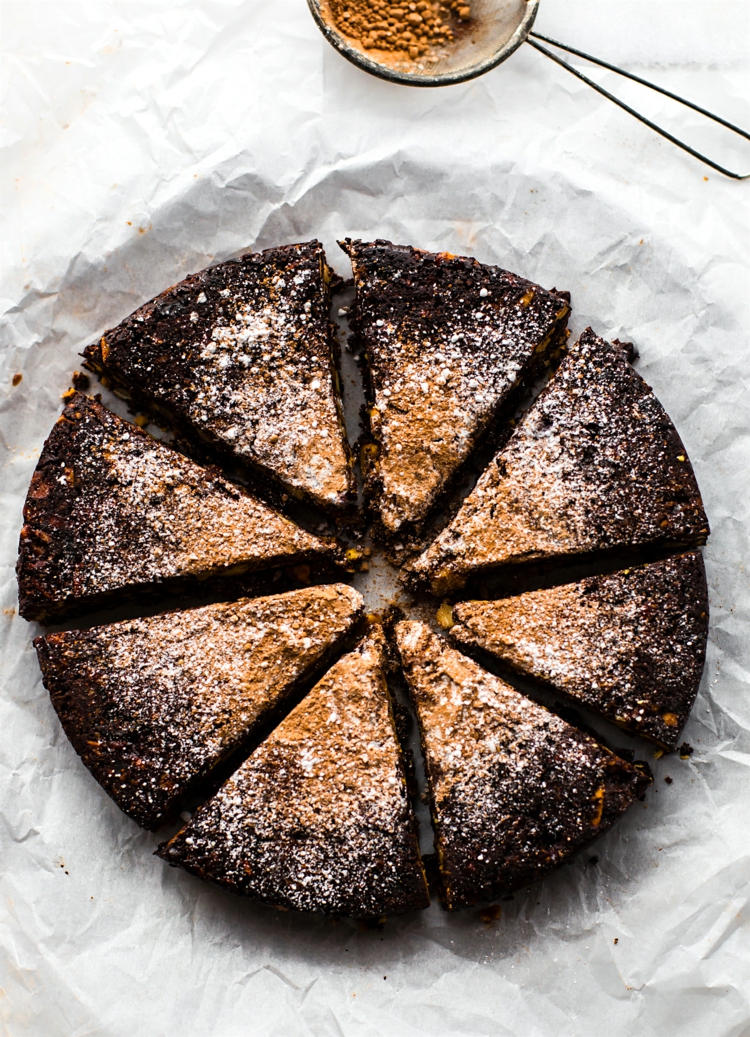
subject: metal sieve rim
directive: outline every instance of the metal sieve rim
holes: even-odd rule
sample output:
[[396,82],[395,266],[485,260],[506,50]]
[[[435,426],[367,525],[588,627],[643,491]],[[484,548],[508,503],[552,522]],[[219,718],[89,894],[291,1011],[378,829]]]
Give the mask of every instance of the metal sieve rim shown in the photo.
[[506,44],[488,58],[460,70],[429,75],[404,72],[392,69],[375,61],[349,43],[323,16],[321,9],[321,0],[307,0],[309,9],[318,27],[330,44],[346,59],[366,72],[384,80],[414,87],[437,87],[461,83],[480,76],[503,62],[527,39],[536,18],[540,0],[526,0],[526,11],[516,30]]

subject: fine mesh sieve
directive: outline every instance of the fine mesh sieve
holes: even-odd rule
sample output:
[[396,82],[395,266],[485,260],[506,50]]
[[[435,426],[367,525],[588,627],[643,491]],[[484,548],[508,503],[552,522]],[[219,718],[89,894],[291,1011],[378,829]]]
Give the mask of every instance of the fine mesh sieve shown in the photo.
[[360,41],[345,34],[337,24],[330,0],[307,0],[311,13],[326,39],[348,60],[369,73],[389,81],[411,86],[434,87],[459,83],[481,75],[498,65],[513,53],[525,41],[659,134],[723,175],[739,180],[750,178],[750,172],[743,174],[729,170],[674,136],[612,94],[544,45],[548,44],[604,68],[672,99],[750,141],[750,133],[670,91],[586,53],[532,31],[540,0],[471,0],[471,20],[464,25],[457,25],[454,42],[434,47],[429,55],[407,60],[403,54],[365,48]]

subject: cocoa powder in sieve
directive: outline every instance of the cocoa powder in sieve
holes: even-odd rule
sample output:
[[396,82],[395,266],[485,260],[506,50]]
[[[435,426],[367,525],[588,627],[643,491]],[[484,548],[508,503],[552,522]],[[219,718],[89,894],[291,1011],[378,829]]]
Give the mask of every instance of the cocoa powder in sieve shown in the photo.
[[455,28],[471,19],[471,7],[465,0],[445,0],[441,3],[435,0],[404,3],[387,2],[383,0],[329,0],[329,9],[339,30],[366,50],[402,52],[405,57],[416,59],[426,55],[431,48],[453,42],[455,38]]

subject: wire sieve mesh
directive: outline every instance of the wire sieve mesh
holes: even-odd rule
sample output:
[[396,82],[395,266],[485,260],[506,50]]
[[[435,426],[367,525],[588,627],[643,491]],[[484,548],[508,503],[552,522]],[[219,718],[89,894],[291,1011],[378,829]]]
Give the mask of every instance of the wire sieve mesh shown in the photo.
[[727,177],[738,180],[748,179],[750,174],[732,171],[673,135],[625,103],[543,44],[551,45],[606,69],[670,98],[750,141],[750,133],[693,103],[655,84],[577,49],[532,32],[540,0],[471,0],[471,19],[456,30],[455,37],[450,43],[431,47],[428,53],[416,58],[408,58],[403,52],[382,50],[364,44],[353,35],[348,35],[341,29],[330,0],[307,0],[310,10],[324,36],[344,57],[370,74],[404,85],[434,87],[459,83],[483,74],[501,63],[525,41],[669,141]]

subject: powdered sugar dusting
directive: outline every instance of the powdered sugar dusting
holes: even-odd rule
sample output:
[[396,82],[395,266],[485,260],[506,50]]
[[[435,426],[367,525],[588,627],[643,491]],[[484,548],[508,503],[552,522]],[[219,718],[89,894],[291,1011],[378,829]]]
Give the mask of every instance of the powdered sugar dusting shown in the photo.
[[293,491],[327,507],[345,504],[352,484],[345,430],[338,411],[335,368],[329,329],[327,270],[321,244],[313,242],[245,256],[194,275],[147,304],[85,351],[89,363],[193,431],[232,452],[240,460],[264,471]]
[[[304,353],[312,324],[310,300],[300,309],[298,296],[308,294],[317,278],[313,269],[299,271],[290,290],[284,277],[273,276],[255,286],[252,301],[234,300],[231,315],[220,316],[209,340],[200,350],[199,379],[196,394],[185,409],[190,419],[198,427],[208,422],[237,454],[277,472],[287,484],[327,503],[339,503],[349,489],[348,468],[332,386],[330,365],[323,350]],[[221,374],[239,366],[245,375],[235,380],[229,393]]]
[[527,883],[543,871],[571,856],[614,821],[640,792],[642,782],[632,767],[448,646],[420,622],[402,622],[395,628],[399,651],[420,724],[439,859],[446,888],[446,905],[451,909],[489,899]]
[[[263,724],[362,613],[362,598],[339,586],[173,614],[36,639],[44,677],[66,731],[87,766],[123,809],[144,826],[156,827],[193,785]],[[172,864],[277,906],[357,916],[381,915],[427,906],[428,898],[385,680],[382,631],[374,628],[357,650],[344,657],[160,854]],[[93,367],[193,432],[280,480],[295,494],[329,506],[346,503],[350,476],[331,358],[325,264],[319,244],[279,249],[207,270],[165,292],[85,352]],[[378,497],[385,529],[420,523],[518,383],[537,374],[564,343],[567,298],[475,261],[380,243],[350,243],[358,285],[356,328],[367,349],[372,385],[371,424],[380,452],[367,488]],[[436,592],[455,590],[473,569],[621,544],[699,542],[708,529],[690,466],[676,432],[648,387],[628,368],[623,350],[587,332],[446,531],[415,566]],[[647,784],[641,773],[447,646],[419,622],[397,627],[400,652],[420,719],[446,904],[450,909],[487,900],[527,883],[580,849],[615,820]],[[201,468],[79,394],[48,440],[29,492],[19,565],[22,614],[45,618],[68,603],[99,601],[113,590],[334,554],[333,546],[308,534],[222,478],[217,470]],[[686,679],[699,679],[706,634],[694,614],[682,623],[666,586],[636,591],[611,578],[558,589],[501,617],[474,603],[458,606],[456,635],[493,651],[609,715],[666,743],[693,703]],[[646,644],[641,620],[662,603],[661,625]],[[646,645],[656,674],[646,694],[638,668]]]
[[548,348],[564,333],[568,297],[551,293],[499,268],[445,254],[437,255],[385,242],[346,242],[344,246],[352,258],[357,292],[356,329],[367,351],[372,385],[371,430],[379,446],[376,477],[380,490],[380,518],[391,532],[424,518],[452,474],[464,461],[512,389],[545,361]]
[[456,605],[452,613],[458,624],[449,632],[461,644],[478,646],[502,659],[518,671],[545,682],[608,718],[670,748],[675,747],[696,695],[704,665],[708,626],[708,604],[704,566],[698,551],[644,566],[493,602],[469,602]]
[[586,331],[463,504],[456,517],[414,565],[413,573],[432,579],[435,589],[460,584],[469,572],[493,566],[604,549],[664,542],[681,544],[703,542],[708,534],[708,524],[690,463],[675,428],[649,387],[630,367],[623,348],[607,343]]
[[235,485],[222,478],[216,469],[201,467],[83,395],[75,395],[44,446],[27,498],[19,564],[19,580],[24,614],[33,615],[33,609],[60,609],[65,603],[98,597],[120,589],[159,583],[178,577],[204,577],[213,573],[262,568],[312,555],[331,556],[334,548],[305,531]]
[[408,796],[384,678],[383,637],[377,627],[356,650],[343,658],[178,835],[159,851],[167,861],[186,867],[233,890],[278,905],[319,912],[357,916],[381,915],[427,906],[429,900],[417,848],[414,819]]
[[144,827],[156,828],[195,781],[212,770],[228,752],[243,742],[352,626],[362,612],[362,597],[353,589],[341,584],[299,590],[275,596],[220,604],[43,637],[36,642],[45,681],[66,732],[89,769],[121,807]]

